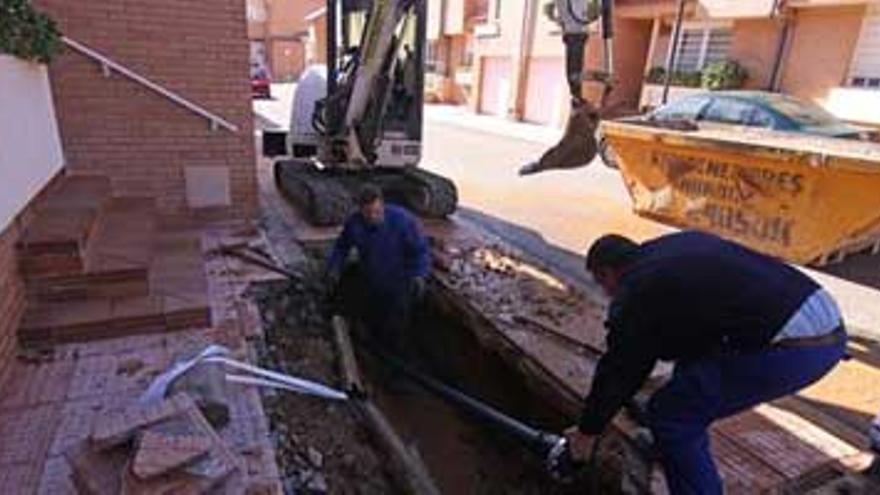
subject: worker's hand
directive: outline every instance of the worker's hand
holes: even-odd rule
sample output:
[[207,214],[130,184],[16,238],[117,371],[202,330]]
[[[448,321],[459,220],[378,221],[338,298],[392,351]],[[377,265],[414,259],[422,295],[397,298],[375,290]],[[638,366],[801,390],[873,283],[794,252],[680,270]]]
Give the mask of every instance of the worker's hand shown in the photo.
[[572,426],[564,431],[564,436],[568,442],[568,446],[574,461],[585,462],[589,457],[595,441],[595,437],[584,433],[576,426]]
[[417,302],[421,302],[424,298],[426,290],[426,283],[424,277],[414,277],[412,280],[411,290],[413,299]]

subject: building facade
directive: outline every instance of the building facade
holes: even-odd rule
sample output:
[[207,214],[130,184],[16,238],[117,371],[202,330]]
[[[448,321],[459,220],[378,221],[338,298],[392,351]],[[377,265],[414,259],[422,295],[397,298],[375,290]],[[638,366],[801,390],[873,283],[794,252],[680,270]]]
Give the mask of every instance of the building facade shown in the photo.
[[[780,91],[818,103],[842,119],[880,126],[880,100],[880,12],[878,0],[688,0],[685,5],[681,36],[674,58],[674,72],[685,75],[671,87],[671,99],[695,90],[686,86],[699,83],[699,72],[715,61],[734,60],[748,72],[742,88]],[[429,30],[429,70],[439,75],[429,76],[428,92],[441,102],[464,103],[477,112],[560,127],[566,121],[569,103],[564,71],[564,48],[559,27],[547,16],[546,7],[553,0],[471,1],[438,0],[429,2],[433,31]],[[656,68],[664,68],[671,55],[677,0],[618,0],[615,5],[615,85],[606,103],[622,112],[634,112],[657,105],[663,90],[656,77]],[[602,50],[599,29],[593,25],[586,55],[586,69],[601,68]],[[584,94],[595,99],[602,87],[594,83],[583,83]]]
[[[750,2],[736,2],[736,8],[728,7],[732,2],[705,1],[689,4],[675,58],[675,71],[699,71],[712,61],[728,59],[738,62],[749,73],[742,88],[779,91],[819,104],[845,120],[880,126],[880,112],[869,110],[880,108],[880,3],[872,1],[828,0],[795,0],[781,3],[757,0]],[[671,53],[674,18],[671,13],[654,15],[649,53],[645,65],[646,76],[654,67],[663,67]],[[659,84],[645,83],[640,99],[640,106],[647,107],[657,105],[660,92]],[[673,89],[673,93],[684,94],[694,90],[678,87]]]
[[308,48],[309,38],[309,28],[307,16],[325,6],[325,0],[246,0],[247,25],[248,37],[250,41],[250,61],[252,70],[265,70],[274,81],[292,81],[298,79],[305,67],[312,62]]

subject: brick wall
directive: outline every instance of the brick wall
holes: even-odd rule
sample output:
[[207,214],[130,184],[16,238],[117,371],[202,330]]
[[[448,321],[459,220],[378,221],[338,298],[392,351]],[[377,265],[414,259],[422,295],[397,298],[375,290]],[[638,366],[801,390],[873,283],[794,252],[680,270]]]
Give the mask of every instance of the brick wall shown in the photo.
[[17,345],[16,334],[19,322],[25,310],[25,301],[24,284],[18,272],[15,245],[20,235],[25,229],[32,218],[37,205],[44,199],[47,193],[56,187],[64,173],[63,171],[56,174],[14,219],[0,233],[0,388],[5,385],[5,373],[9,368],[8,364],[14,359]]
[[7,365],[13,358],[16,342],[15,338],[17,326],[24,309],[24,295],[22,282],[18,275],[17,270],[14,245],[19,234],[21,228],[15,222],[0,233],[0,316],[0,368],[0,383],[2,385]]
[[[117,73],[106,79],[98,63],[70,49],[51,64],[50,72],[68,169],[73,173],[103,174],[111,178],[116,194],[154,196],[161,211],[170,221],[186,221],[202,217],[252,216],[257,204],[253,131],[249,83],[249,49],[246,33],[245,4],[242,0],[34,0],[35,4],[49,12],[58,22],[63,33],[237,125],[240,132],[211,131],[207,120]],[[185,173],[188,166],[213,167],[223,177],[228,177],[229,204],[198,209],[188,207]]]

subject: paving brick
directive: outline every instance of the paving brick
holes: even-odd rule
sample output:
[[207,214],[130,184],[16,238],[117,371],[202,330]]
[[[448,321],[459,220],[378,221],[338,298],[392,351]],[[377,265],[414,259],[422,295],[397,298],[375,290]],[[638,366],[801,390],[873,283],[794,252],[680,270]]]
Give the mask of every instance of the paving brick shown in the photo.
[[153,425],[150,429],[161,433],[203,437],[210,441],[211,447],[207,455],[180,469],[172,475],[146,480],[141,480],[127,472],[123,479],[123,489],[130,494],[174,493],[187,494],[197,494],[204,493],[225,482],[231,475],[241,475],[243,466],[241,459],[235,455],[212,428],[197,408],[189,408],[184,413],[167,419]]
[[716,464],[724,483],[725,492],[745,495],[751,493],[760,493],[766,490],[780,485],[785,481],[785,477],[763,461],[760,457],[749,451],[743,449],[725,436],[713,431],[711,435],[711,446]]
[[[118,372],[121,361],[127,359],[127,355],[98,355],[77,360],[74,377],[68,392],[68,399],[72,400],[105,395],[114,395],[122,397],[129,396],[143,388],[137,378]],[[146,352],[157,352],[152,349]]]
[[168,434],[153,430],[148,428],[140,437],[136,453],[132,465],[132,471],[139,479],[146,480],[164,474],[174,469],[185,465],[203,456],[208,452],[212,445],[211,439],[205,435],[198,434],[194,435]]
[[135,404],[118,413],[113,412],[96,421],[89,439],[94,447],[100,450],[104,450],[128,441],[133,438],[139,429],[151,425],[180,414],[191,409],[196,409],[195,402],[185,394],[179,394],[151,405],[143,406]]
[[43,405],[34,407],[10,410],[0,413],[0,465],[19,463],[28,463],[38,466],[48,451],[51,440],[58,422],[60,407],[56,405]]
[[62,455],[80,442],[87,439],[91,433],[95,422],[100,418],[107,415],[121,412],[137,398],[133,395],[123,396],[112,394],[86,398],[65,403],[60,414],[57,428],[49,450],[49,455],[53,456]]
[[0,493],[7,494],[32,493],[36,487],[36,478],[35,469],[33,465],[22,463],[17,464],[0,464]]
[[73,483],[81,495],[117,495],[121,493],[121,474],[126,467],[128,460],[128,451],[124,449],[114,449],[104,452],[98,452],[92,449],[88,441],[81,441],[65,453],[65,458],[70,466]]
[[72,472],[68,462],[64,456],[58,455],[47,460],[40,475],[38,485],[36,491],[37,495],[75,495],[78,494],[71,478]]
[[842,458],[858,454],[858,449],[845,443],[810,422],[790,413],[768,406],[761,406],[753,410],[742,413],[718,423],[717,431],[741,447],[760,457],[789,480],[796,480],[826,465],[835,463]]

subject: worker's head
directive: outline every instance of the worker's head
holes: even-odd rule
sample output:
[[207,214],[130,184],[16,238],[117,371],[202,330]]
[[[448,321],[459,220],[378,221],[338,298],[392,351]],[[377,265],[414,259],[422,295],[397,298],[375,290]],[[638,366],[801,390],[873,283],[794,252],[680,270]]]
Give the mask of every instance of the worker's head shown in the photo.
[[367,222],[374,225],[380,225],[384,220],[385,215],[383,194],[380,188],[372,184],[366,184],[359,190],[357,199],[360,212]]
[[639,245],[630,239],[616,234],[608,234],[595,241],[588,250],[585,266],[609,297],[614,297],[619,290],[621,278],[624,272],[638,257]]

